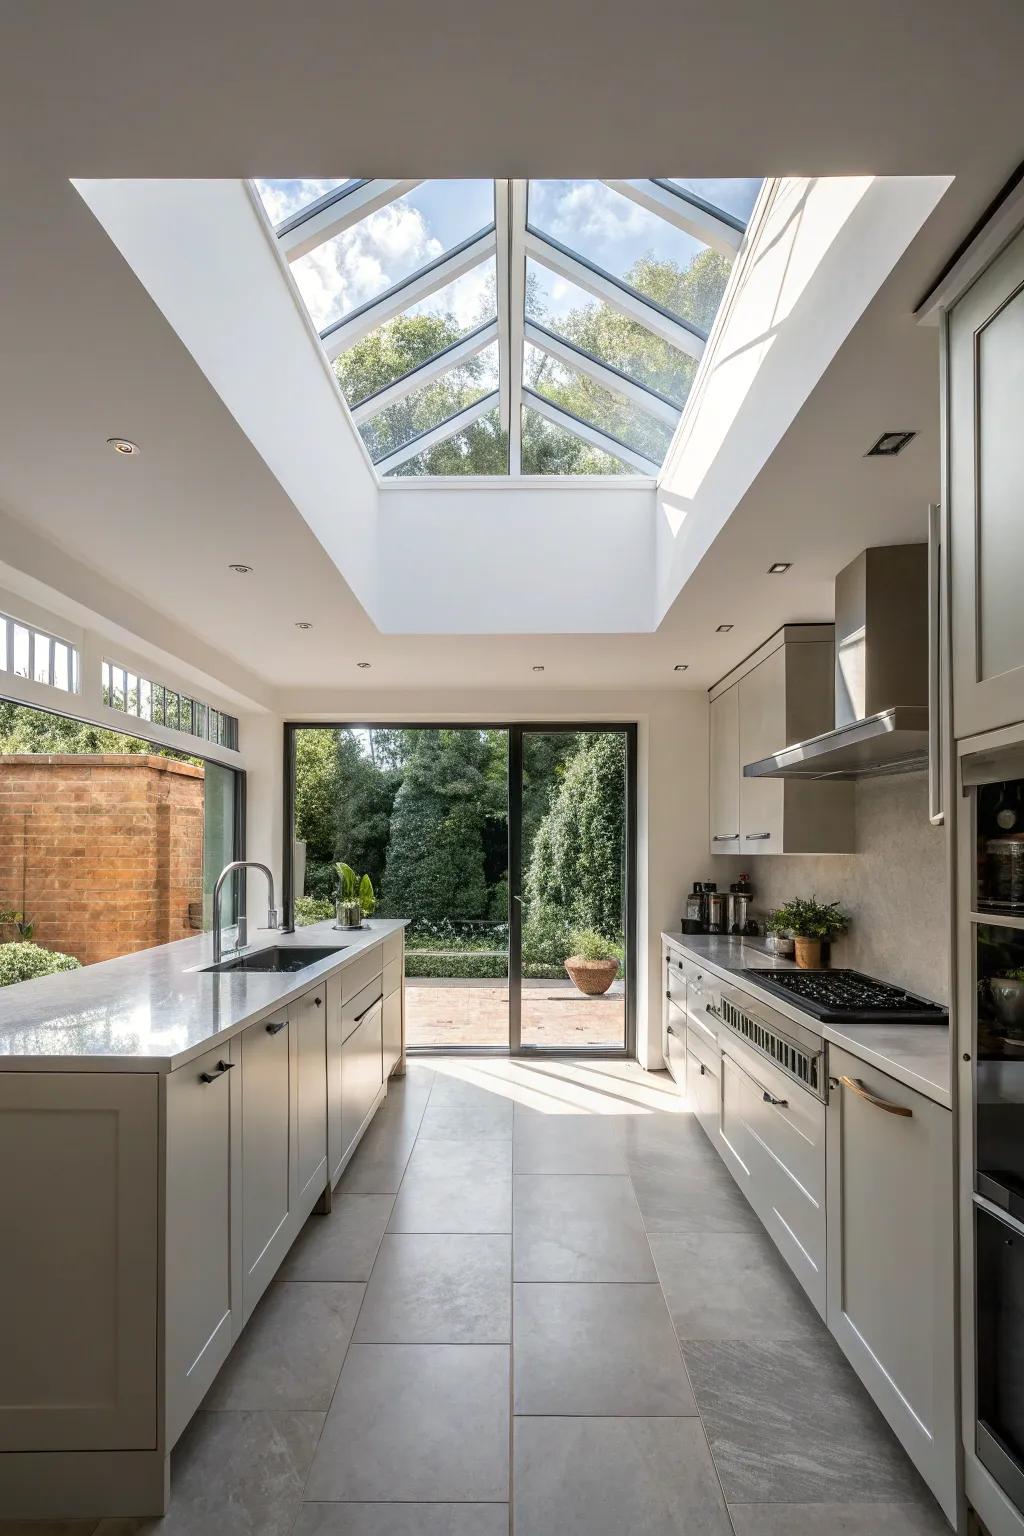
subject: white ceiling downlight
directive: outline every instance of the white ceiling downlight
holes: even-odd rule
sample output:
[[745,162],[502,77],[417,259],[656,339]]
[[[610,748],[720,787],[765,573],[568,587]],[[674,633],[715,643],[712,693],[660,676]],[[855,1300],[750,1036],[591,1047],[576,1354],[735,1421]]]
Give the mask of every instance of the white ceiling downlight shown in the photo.
[[122,457],[129,457],[138,455],[141,451],[138,445],[130,440],[118,437],[112,437],[105,440],[115,453]]
[[311,621],[295,621],[294,627],[300,630],[305,631],[311,630],[314,627]]
[[889,431],[883,433],[866,453],[865,457],[881,456],[886,457],[895,456],[901,452],[917,434],[916,430],[908,431]]
[[783,562],[773,562],[768,569],[768,574],[777,575],[786,574],[792,567],[792,562]]
[[248,574],[253,572],[253,566],[243,563],[231,563],[228,567],[229,571],[238,574]]

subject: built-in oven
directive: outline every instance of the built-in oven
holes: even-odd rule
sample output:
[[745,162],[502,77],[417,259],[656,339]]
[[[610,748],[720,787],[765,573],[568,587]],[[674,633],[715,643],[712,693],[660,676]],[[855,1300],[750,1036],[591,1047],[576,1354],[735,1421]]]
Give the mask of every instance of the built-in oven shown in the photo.
[[977,1455],[1020,1510],[1024,1508],[1024,1227],[979,1204],[975,1206]]

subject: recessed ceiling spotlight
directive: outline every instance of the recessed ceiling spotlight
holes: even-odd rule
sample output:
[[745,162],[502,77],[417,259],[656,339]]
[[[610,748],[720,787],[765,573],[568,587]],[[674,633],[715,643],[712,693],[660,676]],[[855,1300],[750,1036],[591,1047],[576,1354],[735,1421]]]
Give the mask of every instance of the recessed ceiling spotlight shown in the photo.
[[307,631],[313,629],[313,624],[309,621],[295,621],[295,627],[300,630]]
[[369,669],[372,665],[367,661],[357,661],[357,667],[361,669]]
[[773,562],[768,569],[768,574],[784,574],[791,568],[792,562]]
[[135,456],[141,452],[137,444],[129,440],[117,437],[112,437],[107,440],[108,445],[119,455],[123,457]]
[[909,431],[887,431],[882,434],[864,456],[894,456],[900,453],[917,434],[916,430]]
[[674,672],[685,672],[688,668],[688,664],[674,664]]
[[544,672],[545,668],[544,665],[539,664],[537,665],[533,665],[532,670],[536,673]]
[[734,626],[730,623],[726,623],[718,625],[716,631],[718,633],[725,633],[731,631]]
[[250,565],[243,563],[231,563],[228,567],[229,570],[238,574],[247,574],[252,573],[253,569]]

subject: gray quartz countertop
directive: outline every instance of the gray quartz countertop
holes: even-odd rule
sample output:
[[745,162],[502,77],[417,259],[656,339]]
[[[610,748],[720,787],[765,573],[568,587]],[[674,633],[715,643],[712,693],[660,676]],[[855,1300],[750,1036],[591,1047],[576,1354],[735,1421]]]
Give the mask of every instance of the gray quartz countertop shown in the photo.
[[[791,1003],[757,987],[748,975],[739,975],[738,982],[767,1005],[820,1034],[824,1038],[946,1108],[952,1107],[950,1044],[948,1024],[826,1024],[795,1008]],[[715,935],[683,935],[663,932],[661,939],[730,980],[746,970],[794,969],[794,963],[768,953],[763,940]]]
[[281,1007],[334,972],[342,969],[373,945],[406,927],[406,919],[374,919],[360,932],[340,932],[327,921],[286,933],[267,932],[250,951],[278,944],[285,947],[337,947],[339,953],[295,973],[243,972],[204,973],[201,968],[212,963],[212,934],[205,934],[96,964],[0,989],[0,1070],[86,1070],[169,1071]]

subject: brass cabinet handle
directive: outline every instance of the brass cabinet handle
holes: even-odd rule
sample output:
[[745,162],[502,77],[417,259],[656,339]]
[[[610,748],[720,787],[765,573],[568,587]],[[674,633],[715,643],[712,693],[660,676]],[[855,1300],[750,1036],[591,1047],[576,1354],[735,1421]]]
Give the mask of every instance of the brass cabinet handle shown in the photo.
[[871,1093],[860,1080],[842,1074],[838,1080],[840,1084],[870,1104],[890,1114],[909,1118],[913,1116],[913,1110],[906,1106],[892,1103]]

